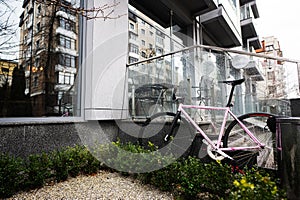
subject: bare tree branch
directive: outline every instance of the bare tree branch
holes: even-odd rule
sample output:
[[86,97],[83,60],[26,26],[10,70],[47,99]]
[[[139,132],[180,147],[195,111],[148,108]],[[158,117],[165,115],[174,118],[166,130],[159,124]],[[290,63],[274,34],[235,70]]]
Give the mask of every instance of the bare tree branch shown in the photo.
[[13,20],[15,14],[16,16],[15,7],[10,4],[11,3],[15,1],[1,0],[0,1],[0,54],[3,55],[14,55],[17,51],[16,47],[18,47],[18,41],[16,37],[16,33],[18,28],[16,23]]
[[41,0],[35,0],[40,3],[44,3],[49,6],[58,3],[59,6],[66,8],[69,10],[73,11],[87,18],[88,20],[101,18],[105,20],[108,19],[116,19],[126,15],[127,14],[120,14],[116,16],[113,16],[115,9],[120,3],[120,2],[113,3],[111,4],[107,4],[96,7],[90,8],[91,9],[86,9],[78,7],[74,7],[74,5],[67,5],[63,4],[60,0],[49,0],[45,2]]

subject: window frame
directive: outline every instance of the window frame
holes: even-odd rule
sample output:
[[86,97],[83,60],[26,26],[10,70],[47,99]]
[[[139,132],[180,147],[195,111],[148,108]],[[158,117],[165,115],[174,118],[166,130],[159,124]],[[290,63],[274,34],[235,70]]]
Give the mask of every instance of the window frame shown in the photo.
[[[82,88],[84,88],[84,83],[82,79],[84,70],[81,68],[85,66],[81,64],[83,62],[84,50],[79,47],[77,60],[78,66],[76,77],[76,84],[77,98],[78,103],[74,106],[78,106],[78,115],[74,116],[62,117],[53,116],[43,117],[6,117],[0,118],[0,125],[24,125],[49,124],[72,123],[80,123],[85,122],[84,115],[84,100]],[[83,43],[85,39],[85,33],[83,27],[87,27],[87,21],[84,17],[79,17],[79,27],[78,32],[79,30],[78,45],[83,47]],[[81,0],[80,4],[84,7],[87,7],[87,1]],[[73,27],[71,31],[76,31],[76,24],[77,23],[73,22]],[[29,79],[25,78],[26,89],[29,85]],[[25,35],[22,39],[26,42],[27,37]],[[59,25],[60,27],[60,20]],[[76,49],[76,43],[75,46]],[[75,83],[75,77],[74,80]]]

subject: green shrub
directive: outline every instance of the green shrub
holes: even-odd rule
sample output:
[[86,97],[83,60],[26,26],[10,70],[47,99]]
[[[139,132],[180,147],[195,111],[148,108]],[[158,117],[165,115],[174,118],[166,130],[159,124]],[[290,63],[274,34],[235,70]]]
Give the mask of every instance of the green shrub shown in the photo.
[[285,193],[277,187],[275,179],[271,176],[263,169],[253,168],[249,170],[240,171],[240,173],[233,173],[231,166],[227,164],[222,164],[218,162],[203,163],[198,159],[190,157],[187,159],[178,161],[167,167],[157,171],[143,174],[139,174],[138,178],[144,182],[155,186],[161,190],[173,192],[177,198],[184,199],[202,199],[201,194],[205,194],[205,198],[214,199],[286,199]]
[[101,164],[99,160],[95,158],[87,148],[82,147],[81,151],[79,152],[80,154],[79,156],[82,161],[80,172],[84,174],[93,174],[98,172],[101,167]]
[[[166,166],[173,158],[170,156],[156,154],[150,157],[146,156],[147,153],[154,152],[156,147],[149,145],[150,148],[146,149],[133,144],[122,144],[118,141],[112,144],[102,145],[95,147],[93,154],[86,148],[82,146],[68,147],[58,151],[54,151],[48,154],[32,155],[25,160],[7,155],[3,154],[0,155],[0,198],[6,198],[21,190],[39,187],[43,186],[46,182],[51,180],[62,181],[66,180],[69,176],[76,176],[80,174],[89,174],[96,173],[99,169],[103,168],[103,164],[92,155],[100,155],[106,159],[105,161],[111,164],[118,164],[120,168],[125,171],[129,169],[136,170],[141,170],[132,164],[137,161],[137,155],[140,162],[145,164],[137,167],[147,167],[147,165],[160,164],[165,167],[158,170],[146,173],[134,174],[134,176],[141,180],[146,184],[151,184],[164,191],[171,191],[178,199],[202,199],[201,194],[205,194],[205,198],[216,199],[286,199],[285,193],[277,187],[277,179],[272,176],[266,171],[258,168],[246,169],[242,171],[236,170],[234,174],[230,165],[218,162],[204,163],[196,158],[190,157],[186,159],[179,159],[175,162]],[[129,154],[125,152],[132,152],[137,154]],[[144,157],[139,153],[145,153]],[[125,150],[120,152],[119,148]]]
[[[191,157],[179,160],[178,161],[165,168],[151,173],[150,180],[150,184],[155,186],[162,190],[171,191],[176,195],[188,199],[192,199],[196,198],[199,193],[206,192],[213,194],[213,196],[225,196],[229,193],[228,189],[230,184],[233,179],[233,175],[229,166],[222,166],[218,163],[214,162],[207,164],[203,163],[198,159]],[[140,177],[147,176],[149,180],[149,174],[142,174],[139,178],[143,180],[144,179]]]
[[26,175],[24,181],[24,187],[29,189],[34,188],[40,187],[44,185],[47,179],[51,178],[53,175],[51,172],[51,161],[47,153],[43,153],[40,155],[30,155],[26,161],[25,162],[26,169],[25,172]]
[[67,155],[63,154],[66,152],[62,151],[55,151],[53,152],[52,152],[50,156],[51,156],[52,163],[51,168],[52,169],[55,176],[56,181],[60,182],[61,181],[65,181],[68,177],[69,176],[68,171],[67,161],[68,159]]
[[16,158],[6,154],[0,154],[0,199],[1,197],[5,198],[10,196],[18,191],[23,187],[25,175],[25,168],[24,163],[22,159]]
[[146,171],[151,171],[155,168],[161,168],[171,163],[175,160],[172,155],[163,155],[159,152],[154,150],[157,148],[151,143],[149,143],[149,148],[145,148],[131,143],[123,144],[119,141],[117,141],[110,144],[103,144],[93,150],[96,154],[99,159],[107,166],[116,169],[125,175],[132,174],[137,172]]

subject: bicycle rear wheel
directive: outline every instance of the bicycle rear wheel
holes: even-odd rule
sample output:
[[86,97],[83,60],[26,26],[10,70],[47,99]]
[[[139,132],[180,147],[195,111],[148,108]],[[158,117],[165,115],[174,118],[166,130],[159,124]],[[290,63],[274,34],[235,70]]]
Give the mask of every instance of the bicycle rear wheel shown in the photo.
[[[157,113],[150,117],[144,124],[139,136],[139,141],[143,146],[147,146],[149,142],[153,143],[163,153],[173,154],[175,157],[188,156],[191,144],[195,136],[195,134],[188,121],[180,116],[176,120],[176,114],[171,112],[160,112],[162,113]],[[165,137],[168,135],[170,137]]]
[[[268,122],[269,121],[276,116],[268,113],[250,113],[241,116],[238,118],[255,136],[260,142],[266,145],[263,149],[243,150],[238,150],[234,151],[226,152],[234,158],[235,164],[237,167],[242,168],[246,166],[251,167],[257,164],[259,167],[271,169],[277,169],[277,157],[276,140],[276,136],[275,132]],[[243,147],[256,146],[256,144],[250,137],[241,127],[237,120],[235,120],[230,123],[225,132],[223,140],[223,147]]]

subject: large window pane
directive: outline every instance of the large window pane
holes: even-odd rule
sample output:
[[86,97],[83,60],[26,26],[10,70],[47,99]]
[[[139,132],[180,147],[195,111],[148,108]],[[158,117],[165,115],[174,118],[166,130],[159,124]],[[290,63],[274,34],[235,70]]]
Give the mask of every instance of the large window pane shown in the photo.
[[[78,55],[80,55],[80,50],[77,45],[79,42],[79,15],[75,10],[75,3],[78,5],[80,1],[61,1],[60,7],[47,1],[39,1],[29,0],[0,5],[0,26],[7,22],[8,28],[13,27],[7,34],[7,38],[0,37],[0,41],[4,41],[11,45],[4,48],[9,49],[5,53],[1,42],[0,45],[0,117],[4,118],[11,117],[26,117],[65,116],[63,111],[68,110],[68,116],[81,116],[76,110],[81,110],[77,104],[78,100],[79,88],[73,85],[79,80],[74,79],[79,76]],[[3,17],[6,11],[11,9],[11,14],[8,19]],[[19,49],[14,49],[13,46],[19,46]],[[9,26],[16,24],[16,21],[20,22],[15,26]],[[1,31],[6,27],[0,27]],[[18,36],[15,34],[19,32]]]

